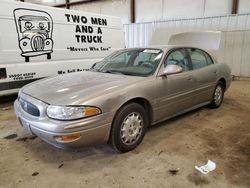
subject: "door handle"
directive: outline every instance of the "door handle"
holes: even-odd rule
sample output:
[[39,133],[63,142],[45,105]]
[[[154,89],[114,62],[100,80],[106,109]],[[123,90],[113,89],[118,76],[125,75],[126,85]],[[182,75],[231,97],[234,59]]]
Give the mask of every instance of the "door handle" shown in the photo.
[[218,70],[214,70],[213,73],[216,74],[218,73]]

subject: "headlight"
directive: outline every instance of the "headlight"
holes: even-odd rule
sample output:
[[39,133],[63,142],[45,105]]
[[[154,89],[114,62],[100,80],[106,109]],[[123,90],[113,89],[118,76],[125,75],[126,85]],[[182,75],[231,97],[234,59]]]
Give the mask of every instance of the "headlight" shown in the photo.
[[47,115],[51,118],[59,120],[73,120],[96,115],[101,114],[101,110],[100,109],[96,107],[86,106],[59,106],[50,105],[47,109]]

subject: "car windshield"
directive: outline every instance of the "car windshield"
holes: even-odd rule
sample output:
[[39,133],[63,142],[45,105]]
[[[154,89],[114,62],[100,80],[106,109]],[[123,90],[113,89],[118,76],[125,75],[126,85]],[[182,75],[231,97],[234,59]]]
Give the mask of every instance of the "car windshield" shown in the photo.
[[91,69],[100,72],[129,75],[136,76],[147,76],[152,75],[155,71],[161,59],[163,54],[163,50],[157,49],[148,48],[146,49],[134,49],[118,51],[105,58],[101,61],[95,64]]

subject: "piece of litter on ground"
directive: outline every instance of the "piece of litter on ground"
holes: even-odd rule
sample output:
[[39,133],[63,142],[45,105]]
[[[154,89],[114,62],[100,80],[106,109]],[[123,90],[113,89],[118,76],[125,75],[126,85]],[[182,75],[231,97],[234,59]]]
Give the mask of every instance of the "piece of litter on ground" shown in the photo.
[[39,173],[40,172],[35,172],[31,175],[33,176],[37,176]]
[[63,166],[64,164],[63,163],[59,165],[58,168],[64,167]]
[[13,139],[17,137],[17,134],[11,134],[9,135],[4,137],[4,139]]
[[158,156],[162,154],[163,152],[164,151],[160,151],[158,154]]
[[169,172],[172,176],[177,175],[178,171],[179,173],[179,168],[175,169],[170,169]]
[[202,166],[195,166],[195,169],[202,173],[202,174],[206,174],[210,172],[211,171],[215,170],[216,169],[216,165],[213,161],[209,160],[208,160],[207,164]]

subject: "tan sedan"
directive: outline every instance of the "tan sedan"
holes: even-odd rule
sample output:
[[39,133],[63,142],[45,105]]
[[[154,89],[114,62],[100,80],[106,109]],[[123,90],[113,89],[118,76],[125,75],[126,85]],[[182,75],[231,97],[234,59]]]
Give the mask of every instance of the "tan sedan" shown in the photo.
[[96,64],[88,71],[53,77],[41,80],[28,85],[22,88],[15,103],[15,108],[16,114],[22,126],[45,141],[57,147],[65,148],[74,147],[79,147],[104,142],[109,143],[117,150],[121,152],[127,152],[137,147],[142,141],[148,127],[162,121],[202,106],[207,105],[212,108],[216,108],[220,106],[223,100],[224,93],[230,85],[231,81],[230,69],[227,65],[217,62],[210,54],[203,50],[198,48],[181,46],[167,46],[164,47],[124,49],[116,52]]

